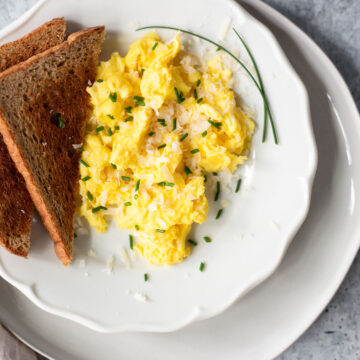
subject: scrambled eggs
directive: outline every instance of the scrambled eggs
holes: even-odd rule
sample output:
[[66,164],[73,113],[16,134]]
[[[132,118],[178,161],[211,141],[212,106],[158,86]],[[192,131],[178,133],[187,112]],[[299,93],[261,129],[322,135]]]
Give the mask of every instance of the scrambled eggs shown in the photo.
[[207,219],[208,203],[205,196],[204,173],[224,170],[233,172],[246,158],[255,124],[236,105],[234,94],[229,85],[232,75],[231,71],[225,67],[219,55],[207,62],[203,70],[196,64],[196,58],[182,51],[179,35],[170,44],[162,43],[156,33],[150,33],[132,44],[125,58],[114,52],[109,60],[99,65],[97,81],[87,90],[91,98],[92,112],[87,122],[86,135],[82,149],[80,191],[82,200],[78,210],[100,234],[106,231],[110,217],[114,218],[120,228],[134,231],[137,236],[137,249],[150,263],[171,265],[182,261],[190,252],[186,239],[193,223],[202,223]]

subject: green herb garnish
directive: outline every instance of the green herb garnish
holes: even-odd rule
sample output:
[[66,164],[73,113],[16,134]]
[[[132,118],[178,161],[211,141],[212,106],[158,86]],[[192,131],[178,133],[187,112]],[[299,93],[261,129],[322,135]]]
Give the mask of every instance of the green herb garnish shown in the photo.
[[91,201],[93,201],[93,196],[88,190],[87,194],[87,198]]
[[177,124],[177,120],[175,117],[173,120],[173,130],[172,128],[173,131],[176,130]]
[[166,144],[161,144],[163,145],[159,145],[158,148],[159,149],[165,148],[166,146]]
[[107,118],[108,117],[113,120],[114,119],[116,118],[112,115],[111,114],[107,114]]
[[212,242],[212,239],[210,237],[206,236],[202,239],[206,240],[204,241],[208,243]]
[[140,195],[136,194],[134,196],[134,200],[137,200],[139,196]]
[[128,201],[124,203],[124,207],[125,205],[127,207],[132,205],[133,204],[129,201]]
[[131,235],[129,235],[129,246],[132,251],[133,249],[133,236]]
[[159,119],[161,118],[157,119],[157,121],[162,125],[160,126],[166,127],[167,126],[166,123],[165,119]]
[[201,82],[201,81],[199,78],[196,83],[197,88],[200,84]]
[[140,179],[138,179],[136,183],[135,190],[136,191],[140,190],[139,189],[140,183]]
[[195,154],[199,152],[201,150],[197,149],[194,149],[190,151],[192,153],[190,154]]
[[185,166],[184,169],[186,175],[188,175],[192,174],[192,172],[188,166]]
[[148,275],[146,272],[144,275],[144,281],[147,282],[148,280]]
[[81,179],[81,180],[85,182],[91,179],[91,177],[90,176],[86,176]]
[[196,246],[199,244],[195,241],[191,239],[188,239],[188,241],[191,245]]
[[207,181],[207,175],[204,175],[204,183],[208,182]]
[[161,229],[156,229],[156,232],[161,233],[165,233],[165,230]]
[[241,185],[242,179],[240,179],[237,181],[236,190],[235,188],[235,192],[236,194],[239,190]]
[[207,131],[206,130],[201,134],[203,138],[204,137],[207,135]]
[[145,106],[144,97],[136,96],[134,96],[134,99],[137,105],[141,106]]
[[217,182],[216,189],[217,187],[216,193],[214,199],[214,201],[217,201],[219,197],[220,193],[220,183],[218,180]]
[[132,107],[130,106],[128,107],[126,107],[125,110],[127,113],[132,113]]
[[59,128],[64,128],[65,126],[65,124],[61,117],[60,113],[58,119],[58,124]]
[[219,128],[223,125],[222,124],[221,122],[215,122],[209,119],[208,122],[214,127],[218,129],[221,129]]
[[166,184],[166,182],[164,181],[160,182],[159,181],[158,185],[164,187]]
[[177,88],[175,86],[174,89],[175,93],[177,100],[177,101],[179,104],[185,101],[185,98],[183,96],[183,92],[181,92],[179,93]]
[[154,132],[153,131],[149,133],[148,136],[151,137],[156,133]]
[[144,74],[145,70],[145,68],[141,68],[141,70],[142,76]]
[[84,161],[85,160],[79,159],[79,162],[85,166],[85,167],[89,167],[91,166]]
[[116,92],[112,93],[110,91],[109,98],[112,102],[116,102],[117,98],[117,94]]
[[197,101],[198,104],[202,102],[203,100],[203,98],[199,98]]
[[77,235],[74,231],[74,239],[77,238]]
[[132,121],[134,118],[133,116],[130,116],[126,118],[125,121],[126,122]]
[[223,209],[219,209],[216,216],[216,219],[219,219],[223,211]]
[[83,149],[85,148],[78,148],[77,151],[82,152],[86,151]]
[[116,130],[120,130],[120,126],[117,125],[113,128]]
[[214,176],[218,176],[218,173],[217,172],[213,172],[212,175]]
[[98,84],[99,83],[102,83],[104,80],[99,78],[100,79],[97,79]]
[[127,176],[121,176],[122,180],[127,181],[131,181],[131,178]]
[[104,126],[100,126],[96,128],[96,132],[100,132],[100,131],[104,130]]
[[111,165],[113,169],[117,169],[117,168],[116,164],[111,163]]
[[221,49],[219,46],[216,50],[217,52],[222,50]]
[[111,131],[111,127],[110,129],[109,127],[107,131],[109,136],[112,136],[113,134],[112,129]]
[[101,210],[107,210],[107,208],[103,206],[99,206],[97,207],[96,207],[92,209],[92,213],[95,213]]
[[180,138],[180,142],[182,142],[188,135],[188,133],[186,133]]
[[194,90],[194,97],[197,101],[198,97],[197,91],[195,88]]
[[202,273],[203,272],[205,265],[205,264],[206,263],[202,262],[201,261],[199,269]]
[[159,28],[173,30],[182,32],[199,38],[205,41],[214,45],[222,50],[232,57],[235,61],[239,63],[241,67],[245,70],[257,88],[261,95],[263,100],[264,106],[264,118],[263,143],[266,139],[267,121],[267,116],[269,117],[272,129],[275,144],[278,144],[276,129],[273,120],[272,115],[263,84],[262,79],[255,60],[251,52],[245,42],[238,33],[234,27],[233,30],[244,46],[249,55],[255,69],[259,81],[257,81],[245,64],[233,54],[228,50],[221,45],[203,36],[180,28],[164,26],[147,26],[136,29],[137,31],[146,29],[155,28]]
[[154,51],[158,45],[158,42],[155,42],[152,48],[152,51]]
[[135,228],[138,232],[140,229],[139,225],[137,224],[136,223]]

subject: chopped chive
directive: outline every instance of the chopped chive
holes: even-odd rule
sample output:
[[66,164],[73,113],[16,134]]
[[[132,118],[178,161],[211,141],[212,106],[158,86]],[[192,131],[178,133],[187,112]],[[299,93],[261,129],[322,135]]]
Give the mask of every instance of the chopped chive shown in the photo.
[[135,224],[135,228],[138,232],[140,229],[140,228],[138,224]]
[[198,104],[202,102],[203,100],[203,98],[199,98],[197,101]]
[[194,90],[194,97],[197,101],[198,97],[197,91],[195,88]]
[[213,172],[212,175],[214,176],[218,176],[218,173],[217,172]]
[[113,128],[116,130],[120,130],[120,126],[117,125]]
[[202,262],[201,261],[199,269],[202,273],[203,272],[205,265],[205,264],[206,263]]
[[132,113],[132,107],[130,106],[128,107],[126,107],[125,110],[127,113]]
[[188,240],[188,241],[191,245],[196,246],[198,245],[197,242],[191,239]]
[[88,190],[87,194],[87,198],[91,201],[93,201],[93,196]]
[[104,130],[104,126],[100,126],[96,128],[96,132],[100,132],[100,131]]
[[199,152],[200,150],[196,148],[197,149],[194,149],[190,151],[192,153],[190,154],[195,154]]
[[186,133],[180,138],[180,142],[182,142],[188,135],[188,133]]
[[159,149],[165,148],[166,146],[166,144],[161,144],[163,145],[159,145],[158,148]]
[[111,166],[114,168],[112,169],[117,169],[117,168],[116,164],[111,163]]
[[122,180],[127,181],[131,181],[131,178],[127,176],[121,176]]
[[218,129],[221,129],[219,128],[223,125],[222,124],[221,122],[215,122],[209,119],[208,122],[214,127]]
[[134,96],[134,99],[137,105],[141,106],[145,106],[144,97],[136,96]]
[[188,166],[185,166],[184,169],[186,175],[188,175],[192,174],[192,172]]
[[170,182],[166,182],[166,186],[170,187],[174,187],[175,184]]
[[158,185],[163,187],[164,186],[166,185],[166,182],[164,181],[160,182],[159,181]]
[[219,197],[220,193],[220,181],[217,181],[217,186],[216,184],[217,188],[216,193],[214,199],[214,201],[217,201]]
[[140,183],[140,179],[138,179],[136,183],[135,190],[136,191],[140,190],[139,189]]
[[131,235],[129,235],[129,246],[132,251],[133,249],[133,236]]
[[207,236],[206,235],[203,239],[206,240],[204,241],[208,243],[212,242],[211,238]]
[[90,179],[92,178],[90,176],[86,176],[81,179],[81,180],[85,182],[89,180]]
[[204,137],[207,135],[207,131],[206,130],[201,134],[203,138]]
[[183,97],[183,93],[181,93],[183,92],[179,93],[177,88],[175,86],[174,88],[175,93],[177,100],[177,101],[179,104],[183,102],[184,100],[185,102],[185,98]]
[[158,122],[164,127],[168,126],[166,124],[166,123],[165,119],[157,119]]
[[101,210],[107,210],[107,208],[103,206],[99,206],[97,207],[96,207],[92,209],[92,213],[95,213]]
[[150,137],[154,135],[156,133],[152,131],[153,132],[151,132],[147,135]]
[[144,281],[147,282],[148,280],[148,275],[146,272],[144,275]]
[[89,167],[91,166],[84,161],[85,160],[79,159],[79,162],[85,166],[85,167]]
[[175,117],[173,120],[173,130],[172,128],[173,131],[176,130],[177,124],[177,120]]
[[139,196],[140,195],[136,194],[134,196],[134,200],[137,200]]
[[165,233],[165,230],[161,229],[156,229],[156,232],[161,233]]
[[98,84],[99,83],[102,83],[104,80],[99,78],[100,79],[97,79]]
[[125,202],[124,205],[125,206],[127,207],[132,205],[133,204],[129,201],[127,202]]
[[78,148],[77,151],[82,152],[84,152],[84,148]]
[[132,121],[134,118],[133,116],[130,116],[126,118],[125,121],[126,122]]
[[112,136],[113,134],[112,130],[109,128],[108,127],[108,131],[107,131],[109,136]]
[[141,70],[142,76],[144,74],[145,70],[145,68],[141,68]]
[[196,83],[197,88],[200,84],[201,82],[201,81],[199,78]]
[[117,94],[116,92],[112,93],[110,91],[109,98],[112,102],[116,102],[117,98]]
[[219,46],[216,50],[216,52],[221,51],[221,48]]
[[65,124],[61,117],[61,115],[59,115],[58,120],[58,124],[59,128],[64,128],[65,126]]
[[219,219],[223,211],[223,209],[219,209],[216,216],[216,219]]
[[204,175],[204,183],[208,182],[207,181],[207,175]]
[[152,48],[152,51],[154,51],[158,45],[158,42],[155,42]]
[[107,118],[108,117],[113,120],[114,119],[116,118],[112,115],[111,114],[107,114]]
[[240,179],[237,181],[236,190],[235,188],[235,192],[236,194],[239,190],[241,185],[242,179]]
[[74,239],[77,238],[77,235],[74,231]]

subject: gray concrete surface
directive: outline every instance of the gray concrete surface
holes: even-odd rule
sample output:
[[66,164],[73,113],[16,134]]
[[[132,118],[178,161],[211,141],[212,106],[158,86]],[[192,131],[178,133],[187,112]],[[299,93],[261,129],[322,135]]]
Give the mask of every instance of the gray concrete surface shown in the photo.
[[[285,15],[314,39],[333,61],[343,75],[351,90],[359,108],[360,108],[360,0],[263,0],[267,3]],[[344,282],[334,298],[320,317],[302,337],[278,358],[278,360],[360,360],[360,260],[358,256]],[[16,18],[37,1],[35,0],[0,0],[0,29]]]

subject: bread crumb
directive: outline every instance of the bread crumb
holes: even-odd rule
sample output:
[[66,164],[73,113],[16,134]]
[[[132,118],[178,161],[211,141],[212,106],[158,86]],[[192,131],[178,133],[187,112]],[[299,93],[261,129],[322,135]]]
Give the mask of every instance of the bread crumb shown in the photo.
[[126,266],[127,264],[127,267],[130,267],[130,260],[126,250],[125,251],[124,247],[120,247],[119,250],[119,254],[120,252],[121,259]]
[[72,145],[74,149],[78,149],[82,147],[83,145],[83,143],[79,143],[81,144],[72,144]]
[[222,200],[221,202],[221,206],[224,208],[228,207],[231,203],[230,202],[229,200]]
[[93,249],[90,249],[88,252],[88,256],[92,257],[96,257],[97,254],[96,253]]
[[279,224],[274,221],[271,221],[271,224],[274,229],[278,231],[280,230],[280,228]]
[[110,256],[108,259],[106,267],[106,269],[108,273],[109,274],[113,273],[115,259],[114,256]]
[[47,142],[42,142],[42,145],[45,146],[47,145]]
[[135,292],[134,294],[134,298],[138,301],[142,302],[146,302],[148,299],[146,295],[138,292]]
[[25,212],[22,208],[20,211],[24,214],[25,214]]

